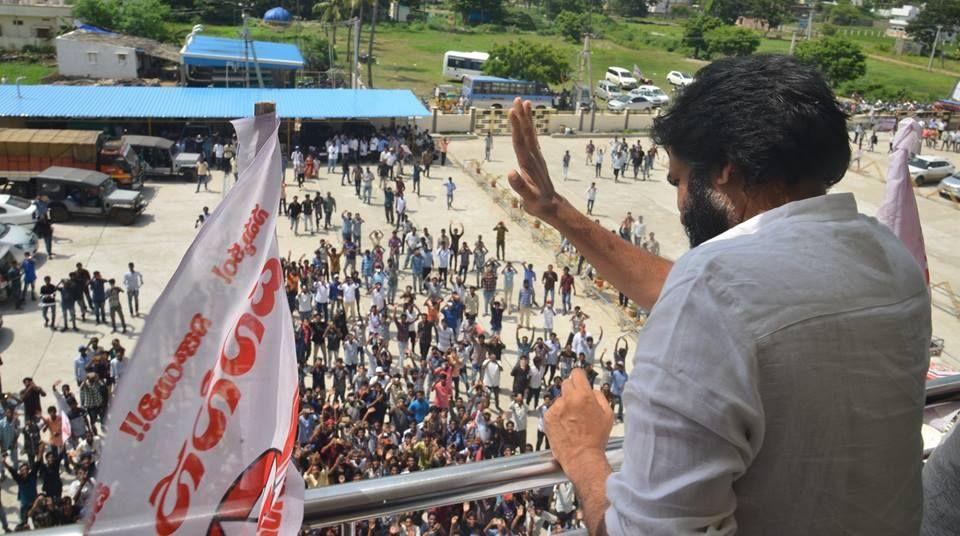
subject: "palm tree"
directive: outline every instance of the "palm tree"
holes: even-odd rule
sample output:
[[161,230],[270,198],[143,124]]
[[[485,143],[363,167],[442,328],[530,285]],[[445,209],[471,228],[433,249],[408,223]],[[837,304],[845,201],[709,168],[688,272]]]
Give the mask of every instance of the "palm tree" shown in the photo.
[[[331,38],[329,48],[329,70],[333,74],[335,63],[336,32],[338,25],[342,23],[343,19],[345,5],[343,0],[327,0],[314,4],[312,11],[315,17],[319,17],[320,21],[326,25],[325,28],[331,28]],[[336,85],[335,76],[332,77],[334,88]]]

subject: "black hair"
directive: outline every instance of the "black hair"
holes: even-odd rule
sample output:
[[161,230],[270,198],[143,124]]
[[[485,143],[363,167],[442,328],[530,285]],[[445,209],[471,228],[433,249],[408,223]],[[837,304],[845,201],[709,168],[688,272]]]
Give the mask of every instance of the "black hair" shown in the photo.
[[849,165],[850,153],[845,115],[832,91],[818,71],[784,55],[762,54],[721,59],[698,71],[694,83],[684,88],[668,111],[654,121],[652,136],[655,142],[668,148],[673,155],[691,167],[691,178],[710,178],[728,164],[733,164],[747,187],[775,182],[793,185],[801,181],[817,181],[826,188],[839,182]]

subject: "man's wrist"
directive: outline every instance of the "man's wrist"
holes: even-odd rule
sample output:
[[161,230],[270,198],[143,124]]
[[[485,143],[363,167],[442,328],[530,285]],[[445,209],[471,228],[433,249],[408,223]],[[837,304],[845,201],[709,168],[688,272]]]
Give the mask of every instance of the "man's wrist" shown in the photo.
[[612,472],[604,450],[597,448],[582,449],[563,469],[565,473],[572,483],[579,489],[583,483],[593,480],[598,480],[605,481],[607,476]]

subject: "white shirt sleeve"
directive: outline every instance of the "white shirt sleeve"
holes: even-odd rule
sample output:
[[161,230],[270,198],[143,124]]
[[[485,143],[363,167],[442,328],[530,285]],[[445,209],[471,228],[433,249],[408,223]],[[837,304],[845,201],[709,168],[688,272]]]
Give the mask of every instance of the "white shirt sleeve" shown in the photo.
[[699,534],[724,535],[736,533],[734,482],[747,470],[760,448],[764,433],[764,415],[756,384],[753,339],[736,319],[737,304],[726,298],[720,283],[703,274],[688,277],[681,270],[674,285],[669,282],[639,338],[634,367],[624,393],[624,402],[630,409],[627,418],[623,469],[607,480],[607,494],[611,502],[604,519],[610,535],[678,535]]

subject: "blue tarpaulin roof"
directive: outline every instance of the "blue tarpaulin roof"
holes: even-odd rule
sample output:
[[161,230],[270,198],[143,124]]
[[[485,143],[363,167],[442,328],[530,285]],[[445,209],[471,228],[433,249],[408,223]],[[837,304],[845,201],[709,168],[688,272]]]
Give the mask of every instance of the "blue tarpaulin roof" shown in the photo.
[[128,119],[164,118],[183,119],[232,119],[252,115],[255,102],[275,102],[279,118],[324,119],[407,117],[428,115],[427,110],[410,90],[292,89],[87,86],[24,85],[20,87],[20,98],[15,85],[0,85],[0,117],[51,118],[105,118]]
[[245,54],[243,40],[212,37],[200,35],[194,35],[181,50],[182,62],[187,65],[223,67],[229,62],[234,63],[252,62],[254,52],[262,68],[275,69],[302,69],[304,64],[304,59],[297,46],[290,44],[259,41],[252,41],[254,50]]

